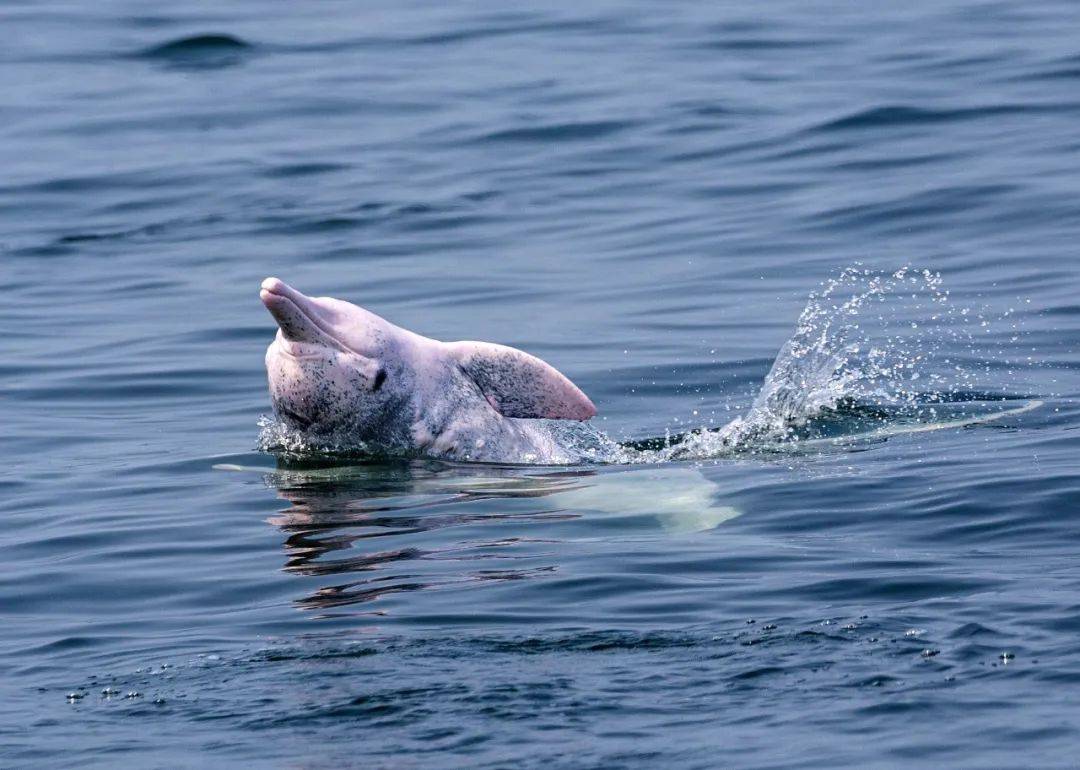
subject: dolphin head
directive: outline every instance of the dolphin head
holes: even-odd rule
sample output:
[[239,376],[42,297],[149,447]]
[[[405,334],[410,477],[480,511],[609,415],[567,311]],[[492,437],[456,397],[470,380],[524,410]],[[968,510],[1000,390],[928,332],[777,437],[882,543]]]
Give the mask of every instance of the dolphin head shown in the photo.
[[271,397],[276,414],[295,428],[320,432],[347,428],[358,438],[365,439],[386,428],[389,418],[399,415],[411,391],[412,369],[407,364],[419,338],[352,303],[326,297],[309,297],[276,278],[267,278],[261,285],[260,298],[279,326],[276,337],[267,350],[266,361]]
[[585,420],[596,414],[594,405],[576,386],[547,363],[517,349],[486,342],[439,342],[396,326],[377,315],[346,301],[325,297],[309,297],[276,278],[268,278],[261,284],[260,299],[277,322],[278,332],[265,357],[274,412],[291,427],[317,434],[347,432],[348,437],[390,449],[424,450],[441,436],[461,436],[467,431],[474,440],[498,431],[502,418],[547,418]]

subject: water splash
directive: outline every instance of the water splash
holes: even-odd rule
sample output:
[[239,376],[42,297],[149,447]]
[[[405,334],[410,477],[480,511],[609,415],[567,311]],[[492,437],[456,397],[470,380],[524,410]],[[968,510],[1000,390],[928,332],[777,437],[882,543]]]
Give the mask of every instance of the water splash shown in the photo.
[[1001,398],[977,392],[975,371],[952,356],[963,349],[974,355],[973,321],[986,326],[984,315],[953,304],[938,272],[907,266],[888,274],[853,266],[823,284],[821,290],[811,294],[791,337],[783,346],[747,414],[718,429],[693,431],[668,441],[656,453],[658,460],[703,459],[734,453],[791,447],[806,439],[862,431],[870,425],[894,421],[916,422],[948,420],[973,409],[971,403]]
[[[811,294],[790,339],[783,345],[747,413],[718,429],[700,429],[673,436],[618,443],[591,425],[561,421],[539,421],[559,446],[580,463],[655,463],[679,460],[704,460],[739,454],[786,451],[806,445],[807,440],[871,433],[885,425],[896,425],[899,432],[908,432],[913,424],[935,425],[988,413],[986,402],[1000,402],[1005,396],[978,391],[977,363],[980,367],[975,334],[991,325],[984,313],[952,302],[939,273],[907,266],[891,273],[872,271],[857,265],[844,270]],[[347,435],[311,436],[270,418],[263,418],[259,448],[281,454],[398,455],[383,448],[365,447]]]
[[343,433],[317,434],[291,427],[283,421],[273,416],[263,415],[259,420],[260,434],[258,442],[258,450],[286,457],[304,457],[322,455],[329,455],[339,457],[384,457],[397,455],[384,448],[368,446],[365,442]]

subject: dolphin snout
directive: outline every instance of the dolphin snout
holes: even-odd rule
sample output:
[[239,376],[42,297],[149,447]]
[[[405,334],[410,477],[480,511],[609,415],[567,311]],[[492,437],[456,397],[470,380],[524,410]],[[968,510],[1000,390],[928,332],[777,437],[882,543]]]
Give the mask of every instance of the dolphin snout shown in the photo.
[[308,310],[309,298],[283,281],[275,277],[268,277],[262,283],[260,289],[260,299],[270,312],[276,316],[275,309],[291,303],[292,306]]
[[275,297],[283,297],[289,299],[293,299],[298,295],[303,296],[283,281],[275,277],[268,277],[262,283],[260,289],[260,299],[266,304]]
[[264,305],[274,318],[286,339],[298,342],[317,341],[324,337],[313,317],[312,301],[304,295],[276,277],[268,277],[262,283],[260,289],[260,298]]

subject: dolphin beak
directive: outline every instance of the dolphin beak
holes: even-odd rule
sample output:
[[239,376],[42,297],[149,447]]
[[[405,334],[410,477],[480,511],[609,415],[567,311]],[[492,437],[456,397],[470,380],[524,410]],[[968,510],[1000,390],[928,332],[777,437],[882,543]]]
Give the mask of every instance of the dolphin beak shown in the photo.
[[264,305],[273,312],[272,307],[282,299],[291,299],[299,293],[287,284],[276,277],[268,277],[262,283],[260,289],[260,298]]
[[282,328],[298,308],[298,303],[294,300],[295,290],[276,277],[268,277],[261,284],[259,295],[261,301]]
[[264,305],[274,318],[286,339],[298,342],[311,342],[322,341],[323,335],[311,315],[310,300],[304,295],[276,277],[269,277],[262,282],[259,296]]

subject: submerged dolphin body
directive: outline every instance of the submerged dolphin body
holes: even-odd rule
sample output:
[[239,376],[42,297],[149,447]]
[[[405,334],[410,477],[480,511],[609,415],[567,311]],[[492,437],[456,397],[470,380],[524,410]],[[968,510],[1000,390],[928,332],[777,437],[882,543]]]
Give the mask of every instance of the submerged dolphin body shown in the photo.
[[259,296],[280,327],[265,356],[273,408],[280,421],[307,434],[365,443],[386,452],[481,462],[563,463],[580,461],[580,456],[559,441],[559,432],[543,419],[585,421],[597,413],[593,404],[570,380],[542,360],[514,348],[486,342],[442,342],[405,330],[358,306],[338,299],[308,297],[274,277],[263,281]]

